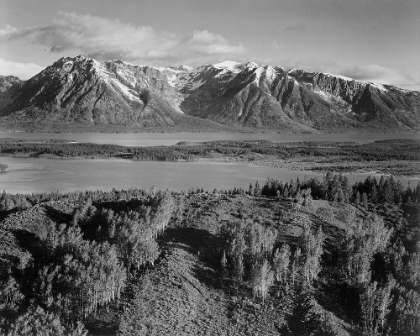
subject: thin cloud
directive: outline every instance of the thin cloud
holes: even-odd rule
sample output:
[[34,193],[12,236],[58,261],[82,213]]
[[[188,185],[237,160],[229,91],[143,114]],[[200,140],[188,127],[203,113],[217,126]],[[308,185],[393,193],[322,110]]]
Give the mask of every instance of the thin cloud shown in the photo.
[[401,71],[394,69],[384,67],[374,64],[369,65],[351,66],[346,66],[341,70],[342,74],[356,79],[363,80],[370,80],[370,81],[395,83],[395,85],[406,85],[411,83],[416,84],[415,78]]
[[30,78],[42,71],[44,68],[36,64],[32,63],[21,63],[9,61],[0,58],[0,74],[5,76],[9,75],[13,75],[18,77],[21,79],[25,80]]
[[60,11],[60,19],[56,19],[49,25],[18,29],[9,26],[0,31],[0,41],[24,40],[48,47],[51,52],[56,53],[71,50],[77,50],[91,57],[104,60],[115,59],[122,59],[133,62],[164,63],[184,62],[189,59],[205,60],[209,61],[222,58],[234,57],[242,54],[246,51],[241,43],[234,44],[224,37],[206,30],[200,31],[196,30],[190,34],[182,36],[173,33],[157,31],[149,26],[135,26],[116,20],[95,16]]

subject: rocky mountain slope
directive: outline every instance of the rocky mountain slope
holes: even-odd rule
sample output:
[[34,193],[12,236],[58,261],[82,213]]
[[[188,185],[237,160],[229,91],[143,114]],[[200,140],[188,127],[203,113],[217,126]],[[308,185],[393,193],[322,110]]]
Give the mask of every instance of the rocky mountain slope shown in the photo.
[[23,83],[18,77],[14,76],[4,76],[0,75],[0,92],[3,92],[7,90],[15,84],[21,84]]
[[4,121],[45,122],[69,125],[117,125],[143,128],[164,127],[174,127],[188,120],[210,120],[217,123],[238,128],[267,129],[282,131],[310,131],[377,130],[386,131],[417,130],[420,125],[420,92],[408,91],[391,86],[359,81],[340,76],[321,73],[311,73],[296,69],[286,70],[280,67],[263,66],[252,62],[242,63],[227,61],[217,64],[193,68],[186,66],[164,68],[132,65],[122,61],[110,61],[101,63],[84,56],[72,58],[62,58],[23,84],[14,85],[0,94],[0,116]]
[[14,92],[18,91],[22,86],[23,82],[18,77],[12,76],[4,76],[0,75],[0,110],[10,102],[14,94]]

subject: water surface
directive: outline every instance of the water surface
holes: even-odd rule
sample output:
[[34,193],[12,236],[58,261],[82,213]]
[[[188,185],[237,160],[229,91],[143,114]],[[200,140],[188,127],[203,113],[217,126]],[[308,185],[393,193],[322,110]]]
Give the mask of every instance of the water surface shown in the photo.
[[[30,193],[55,191],[66,192],[81,190],[103,190],[137,188],[148,189],[154,185],[159,189],[167,189],[176,191],[187,190],[191,187],[212,191],[214,189],[231,189],[236,186],[246,188],[257,180],[262,184],[269,177],[287,182],[298,177],[301,179],[315,177],[322,179],[323,174],[308,172],[266,167],[258,167],[249,163],[240,162],[236,163],[226,162],[168,162],[134,161],[119,159],[98,160],[82,159],[59,159],[2,157],[0,161],[9,166],[9,172],[0,174],[0,190],[4,190],[9,193]],[[349,182],[363,180],[370,174],[348,174]],[[407,184],[408,179],[402,179],[403,184]],[[413,180],[413,186],[418,183]]]
[[[109,190],[113,188],[124,189],[135,187],[140,188],[149,188],[154,185],[160,189],[187,190],[191,187],[200,188],[210,191],[214,189],[230,189],[234,187],[246,188],[257,180],[262,184],[268,177],[288,182],[293,178],[317,177],[322,178],[322,174],[309,172],[265,167],[257,167],[249,163],[211,162],[143,162],[118,159],[100,160],[76,159],[16,158],[8,157],[0,157],[0,162],[9,165],[9,173],[0,174],[0,189],[12,193],[26,193],[56,191],[64,192],[80,190]],[[397,139],[420,139],[420,134],[383,134],[375,133],[353,134],[288,134],[266,133],[131,133],[127,134],[85,133],[48,133],[0,132],[0,137],[33,139],[34,141],[48,139],[62,139],[103,144],[116,144],[128,146],[142,146],[173,145],[180,141],[241,140],[253,140],[262,139],[277,142],[316,141],[338,141],[371,142],[376,140]],[[349,180],[353,182],[365,179],[368,174],[348,174]],[[406,185],[409,179],[401,179]]]

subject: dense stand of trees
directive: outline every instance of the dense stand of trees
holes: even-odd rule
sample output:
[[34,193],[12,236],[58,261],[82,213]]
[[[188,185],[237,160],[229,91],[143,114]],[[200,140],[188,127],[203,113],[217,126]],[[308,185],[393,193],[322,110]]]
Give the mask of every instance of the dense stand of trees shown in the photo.
[[182,142],[174,146],[133,147],[105,144],[83,143],[75,143],[61,140],[36,142],[23,139],[0,139],[0,154],[19,154],[42,155],[48,154],[64,157],[118,157],[136,160],[158,160],[163,161],[186,160],[193,160],[198,157],[213,153],[217,153],[230,156],[238,156],[253,153],[276,156],[283,159],[292,158],[296,156],[313,157],[319,156],[328,157],[344,156],[353,161],[377,161],[400,160],[420,160],[420,142],[415,140],[396,140],[376,141],[372,143],[362,144],[347,142],[311,142],[275,143],[265,140],[239,141],[212,141],[200,143],[194,143]]
[[[164,231],[174,210],[174,203],[171,194],[153,190],[147,191],[134,189],[124,192],[92,192],[64,194],[14,195],[2,194],[2,212],[9,215],[0,224],[0,243],[2,247],[0,254],[0,330],[7,335],[85,335],[86,331],[80,322],[95,312],[102,306],[110,304],[120,298],[134,272],[148,265],[152,265],[159,256],[159,247],[156,241],[156,236]],[[52,216],[65,222],[54,222],[45,215],[47,209],[54,211]],[[65,200],[68,207],[53,209],[58,199]],[[72,200],[76,203],[67,203]]]
[[269,263],[271,258],[271,254],[276,238],[277,232],[270,228],[265,227],[257,223],[238,221],[222,227],[221,235],[224,237],[226,245],[223,251],[222,262],[224,270],[229,272],[239,284],[245,280],[251,283],[254,296],[259,296],[264,300],[267,295],[267,292],[274,279],[274,275]]
[[368,203],[377,204],[394,204],[411,203],[420,204],[420,183],[415,186],[408,186],[406,189],[399,180],[395,180],[394,176],[381,176],[379,182],[376,178],[369,176],[362,182],[358,182],[351,186],[346,176],[339,174],[335,174],[328,172],[324,177],[323,181],[320,181],[316,178],[306,179],[302,181],[298,178],[288,183],[283,184],[283,182],[273,179],[268,179],[261,189],[258,182],[249,188],[251,195],[257,193],[267,197],[279,196],[277,197],[301,199],[310,197],[314,199],[321,199],[335,202],[348,203],[353,203],[367,207]]
[[[235,296],[248,295],[262,305],[269,303],[287,311],[285,322],[279,329],[283,335],[336,335],[341,333],[335,312],[327,308],[320,293],[327,291],[340,297],[341,316],[352,322],[358,333],[371,336],[400,335],[416,336],[420,330],[420,261],[419,224],[420,185],[405,187],[392,177],[383,177],[379,181],[370,177],[351,186],[345,176],[329,173],[320,181],[316,179],[295,180],[285,183],[272,179],[243,188],[212,192],[222,199],[229,200],[229,195],[250,195],[249,199],[282,204],[284,209],[278,212],[278,226],[266,223],[263,213],[251,217],[242,209],[236,209],[234,219],[218,222],[220,243],[213,254],[219,266],[224,290]],[[172,193],[139,189],[105,192],[48,193],[27,195],[0,194],[0,332],[9,335],[86,335],[82,322],[101,308],[122,299],[127,291],[132,291],[132,303],[127,306],[121,318],[120,331],[129,333],[141,311],[142,294],[147,288],[147,277],[137,277],[148,267],[153,267],[161,253],[156,239],[170,225],[187,225],[201,202],[193,200],[197,194],[206,198],[209,194],[200,189],[192,189],[187,193]],[[296,228],[297,236],[285,238],[281,227]],[[389,216],[381,216],[382,212],[394,210]]]
[[323,253],[323,246],[324,236],[321,226],[315,229],[310,226],[308,222],[301,221],[303,232],[298,246],[285,243],[279,244],[277,238],[277,230],[249,220],[245,222],[238,221],[228,223],[221,228],[221,235],[225,243],[222,252],[221,263],[224,273],[238,284],[245,282],[249,284],[255,297],[259,297],[264,301],[270,291],[280,294],[287,292],[289,288],[303,284],[308,287],[312,286],[321,271],[321,257]]
[[[418,233],[420,194],[420,185],[404,187],[391,176],[377,180],[371,177],[352,186],[343,175],[327,173],[322,181],[311,179],[303,181],[297,179],[285,184],[269,178],[262,187],[257,182],[246,190],[240,188],[226,191],[227,194],[244,194],[271,197],[275,199],[292,199],[292,204],[305,207],[323,221],[333,223],[335,217],[326,210],[313,211],[311,205],[313,199],[326,200],[338,205],[353,204],[359,208],[363,216],[348,215],[343,218],[348,227],[331,256],[331,245],[328,258],[324,258],[325,238],[322,225],[316,226],[300,215],[296,207],[283,219],[301,226],[303,230],[299,240],[291,245],[276,238],[278,231],[247,219],[227,223],[222,228],[221,234],[225,242],[220,258],[224,274],[236,284],[236,288],[246,285],[256,298],[266,301],[268,297],[283,297],[284,305],[291,296],[296,303],[287,323],[282,330],[283,334],[298,335],[339,335],[334,317],[320,305],[315,297],[313,288],[320,287],[322,283],[332,281],[329,287],[343,297],[350,318],[354,320],[362,335],[416,335],[420,330],[420,298],[419,294],[420,276],[420,246]],[[376,214],[369,211],[384,205],[410,212],[411,224],[405,220],[403,225],[397,225],[385,216],[386,222]],[[411,225],[417,234],[413,237],[408,234]]]

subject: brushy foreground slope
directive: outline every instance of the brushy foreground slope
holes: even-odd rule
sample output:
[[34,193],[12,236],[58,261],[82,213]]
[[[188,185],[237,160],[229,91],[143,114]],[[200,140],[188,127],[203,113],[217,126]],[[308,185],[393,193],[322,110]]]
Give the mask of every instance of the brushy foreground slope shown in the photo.
[[292,181],[286,184],[269,179],[262,187],[258,182],[246,189],[206,192],[191,189],[187,194],[139,190],[73,193],[67,194],[1,195],[0,200],[0,329],[4,335],[318,335],[417,335],[420,327],[419,314],[419,217],[420,187],[403,189],[391,178],[378,181],[370,179],[351,187],[343,176],[327,174],[323,181]]

